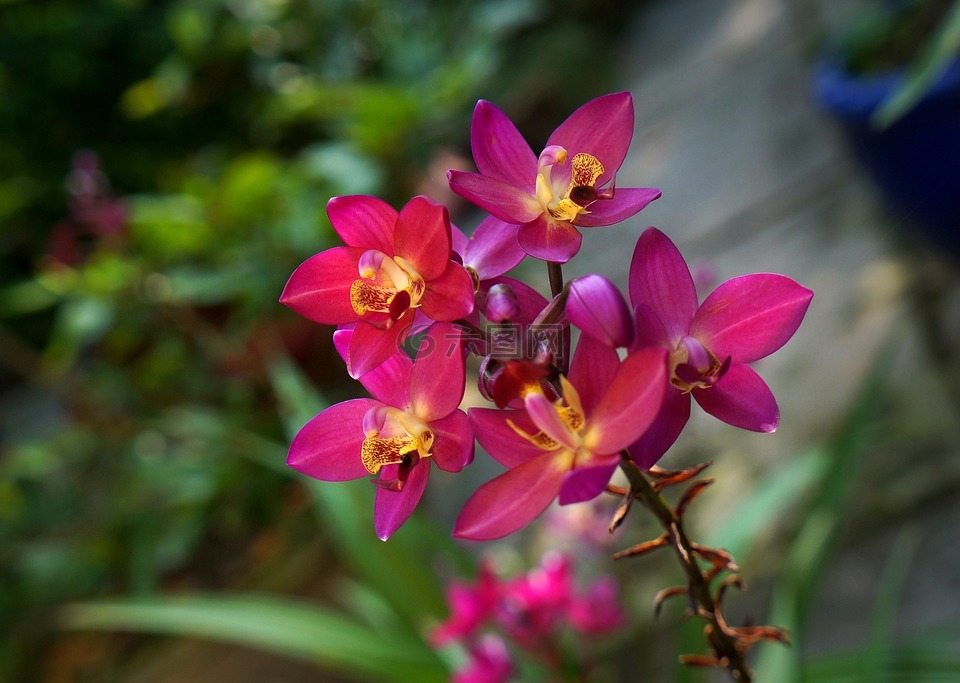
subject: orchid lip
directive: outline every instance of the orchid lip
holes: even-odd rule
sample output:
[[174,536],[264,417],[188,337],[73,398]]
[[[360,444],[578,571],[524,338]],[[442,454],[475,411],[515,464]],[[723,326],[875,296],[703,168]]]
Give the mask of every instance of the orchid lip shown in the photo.
[[730,367],[732,357],[728,356],[722,360],[715,355],[695,337],[687,335],[681,338],[677,346],[670,355],[670,381],[673,386],[684,393],[688,393],[695,389],[708,389],[717,383]]
[[421,457],[430,457],[434,439],[434,433],[423,420],[415,415],[392,408],[378,406],[368,410],[363,419],[364,439],[361,446],[361,459],[365,468],[372,474],[378,474],[383,467],[389,465],[399,465],[408,469],[416,465]]
[[378,326],[389,327],[398,320],[409,310],[419,306],[426,289],[424,280],[410,263],[401,257],[391,257],[378,250],[368,250],[362,254],[358,262],[359,279],[353,282],[350,289],[351,304],[357,315]]

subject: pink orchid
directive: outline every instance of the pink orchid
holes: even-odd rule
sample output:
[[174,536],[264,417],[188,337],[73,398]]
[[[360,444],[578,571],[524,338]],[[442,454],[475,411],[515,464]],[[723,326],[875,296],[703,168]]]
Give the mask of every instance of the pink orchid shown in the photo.
[[631,217],[661,195],[655,188],[615,189],[615,177],[622,164],[633,135],[634,125],[633,101],[630,93],[622,92],[599,97],[583,105],[553,132],[539,158],[504,113],[488,102],[478,101],[472,121],[471,146],[478,173],[448,172],[451,189],[502,221],[519,225],[517,240],[526,253],[541,260],[564,263],[579,251],[582,237],[577,229],[611,225]]
[[399,342],[418,311],[431,321],[455,321],[471,313],[474,304],[471,277],[461,265],[451,260],[451,231],[447,209],[424,197],[414,197],[398,212],[381,200],[370,196],[348,196],[331,198],[327,210],[332,225],[347,246],[330,249],[314,256],[299,266],[289,279],[280,301],[308,318],[322,324],[343,325],[356,323],[346,361],[351,377],[358,378],[379,365],[396,352]]
[[729,424],[756,432],[773,432],[779,424],[779,409],[771,390],[748,364],[772,354],[790,339],[802,321],[814,293],[784,275],[766,273],[741,276],[722,283],[699,305],[694,281],[683,258],[669,237],[652,227],[639,238],[630,268],[629,291],[636,315],[636,336],[633,347],[661,347],[669,352],[668,386],[661,411],[653,425],[630,450],[633,457],[645,469],[653,465],[678,437],[689,417],[691,395],[707,413]]
[[469,660],[466,666],[453,673],[450,683],[507,683],[513,675],[513,664],[508,650],[503,640],[492,634],[486,634],[470,644],[468,648]]
[[559,377],[563,395],[553,400],[546,395],[539,381],[532,381],[523,394],[523,408],[518,410],[470,409],[469,416],[476,438],[492,457],[511,469],[479,488],[463,507],[453,535],[476,540],[490,540],[503,537],[527,525],[559,495],[561,504],[593,499],[604,489],[619,460],[619,452],[638,439],[655,417],[662,401],[666,379],[665,353],[658,349],[644,349],[631,354],[621,363],[616,350],[583,336],[572,359],[569,377]]
[[453,582],[447,587],[446,594],[447,602],[451,610],[451,616],[431,633],[430,640],[434,646],[441,647],[455,640],[463,640],[473,637],[493,613],[503,596],[503,587],[489,563],[485,561],[480,564],[480,572],[475,584],[470,585],[460,582]]
[[[362,376],[360,381],[374,398],[350,400],[327,408],[304,426],[291,443],[287,464],[300,472],[323,481],[347,481],[370,475],[379,475],[374,512],[375,529],[378,536],[384,541],[403,524],[419,502],[427,483],[430,469],[428,459],[433,460],[441,470],[457,472],[472,461],[474,449],[473,438],[466,415],[458,409],[465,389],[464,355],[458,344],[450,345],[458,334],[451,324],[437,323],[430,327],[415,363],[403,354],[395,354],[378,367]],[[341,338],[357,332],[340,331]]]

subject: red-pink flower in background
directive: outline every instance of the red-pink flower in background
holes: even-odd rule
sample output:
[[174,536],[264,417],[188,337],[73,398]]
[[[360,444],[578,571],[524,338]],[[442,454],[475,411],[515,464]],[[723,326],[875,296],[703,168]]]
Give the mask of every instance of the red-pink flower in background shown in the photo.
[[655,188],[615,188],[615,177],[622,164],[633,135],[634,125],[633,101],[630,93],[622,92],[599,97],[580,107],[553,132],[538,158],[508,117],[491,103],[481,100],[476,106],[471,127],[471,147],[479,174],[452,170],[448,173],[451,189],[502,221],[518,225],[517,240],[526,253],[541,260],[564,263],[579,251],[582,237],[575,226],[587,228],[614,224],[632,216],[661,195]]
[[414,197],[398,212],[381,200],[371,196],[346,196],[332,198],[326,207],[332,225],[347,246],[330,249],[312,257],[299,266],[291,276],[281,296],[281,302],[308,318],[322,324],[341,325],[356,324],[345,360],[351,377],[358,378],[379,365],[396,352],[403,334],[413,322],[416,310],[432,321],[454,321],[465,317],[473,310],[474,300],[471,277],[461,265],[451,260],[451,230],[447,209],[424,197]]
[[[415,363],[399,352],[359,379],[374,398],[351,400],[331,406],[316,416],[301,429],[291,444],[287,464],[300,472],[323,481],[347,481],[370,475],[379,475],[374,512],[376,534],[384,541],[403,524],[419,502],[428,481],[430,459],[442,470],[456,473],[473,460],[474,441],[466,415],[458,409],[465,389],[464,357],[455,327],[445,322],[431,325]],[[346,344],[355,332],[340,331],[340,341]]]
[[794,335],[806,312],[814,293],[786,276],[768,273],[741,276],[722,283],[699,306],[695,284],[683,257],[668,236],[652,227],[639,238],[630,268],[629,291],[636,318],[636,335],[632,348],[657,347],[668,350],[669,383],[658,419],[629,451],[641,467],[650,468],[675,441],[689,418],[691,394],[705,411],[728,424],[757,432],[773,432],[779,424],[779,408],[767,384],[747,365],[776,351]]

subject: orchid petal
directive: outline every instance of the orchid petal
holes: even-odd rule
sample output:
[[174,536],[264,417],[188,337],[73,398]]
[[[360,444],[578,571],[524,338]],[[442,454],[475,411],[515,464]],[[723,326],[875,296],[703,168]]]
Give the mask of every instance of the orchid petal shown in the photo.
[[473,461],[474,455],[474,437],[466,414],[458,409],[443,418],[429,422],[429,427],[434,433],[435,438],[431,452],[431,457],[440,469],[449,472],[458,472]]
[[612,347],[626,347],[633,339],[633,322],[631,314],[619,290],[611,281],[600,275],[593,274],[578,278],[571,282],[565,310],[568,320],[588,335]]
[[499,219],[509,223],[520,224],[531,221],[544,211],[534,195],[504,181],[482,175],[457,171],[448,171],[448,178],[450,186],[453,191]]
[[347,246],[355,247],[365,250],[375,249],[391,256],[395,255],[394,248],[394,232],[398,214],[396,210],[384,201],[376,197],[361,195],[333,197],[327,204],[327,214],[335,230]]
[[591,415],[601,401],[620,366],[620,357],[615,349],[587,335],[581,335],[571,362],[569,376],[570,383],[577,389],[583,409],[587,416]]
[[615,453],[637,440],[654,420],[662,404],[664,394],[663,387],[667,382],[666,352],[660,349],[643,349],[628,355],[618,369],[600,403],[592,414],[588,416],[588,425],[584,437],[584,446],[592,452],[601,455]]
[[635,307],[644,304],[650,308],[662,322],[672,346],[688,332],[689,324],[696,312],[698,303],[695,285],[689,270],[680,252],[669,238],[656,228],[649,228],[640,235],[630,267],[629,288],[631,302]]
[[695,389],[692,394],[705,412],[731,425],[752,431],[770,433],[775,431],[779,423],[779,409],[772,393],[766,384],[753,369],[743,363],[733,363],[721,380],[708,389]]
[[413,402],[411,398],[411,377],[414,364],[410,358],[404,354],[398,352],[392,354],[383,362],[359,377],[361,383],[373,397],[387,405],[401,410],[405,412],[413,412]]
[[392,491],[385,488],[378,488],[374,506],[374,525],[378,538],[385,541],[408,519],[419,502],[426,487],[430,471],[429,462],[422,461],[412,468],[404,485],[400,491]]
[[537,173],[537,157],[516,127],[502,111],[487,101],[479,100],[474,111],[471,128],[471,148],[476,165],[481,174],[512,184],[517,187],[532,190]]
[[690,394],[679,391],[667,383],[664,387],[664,397],[662,406],[655,419],[639,439],[630,445],[628,449],[632,459],[644,470],[649,469],[662,457],[678,438],[689,418],[691,410]]
[[493,216],[488,216],[478,226],[465,246],[464,263],[475,271],[481,281],[501,275],[518,265],[526,255],[517,240],[518,224],[505,222]]
[[495,460],[506,467],[512,468],[529,461],[543,454],[545,451],[520,435],[515,429],[522,430],[525,434],[534,435],[540,431],[524,410],[502,410],[486,408],[469,408],[468,415],[472,431],[481,447]]
[[760,359],[774,352],[786,343],[799,327],[813,296],[813,292],[785,276],[774,274],[755,274],[735,278],[721,284],[700,306],[690,325],[690,333],[698,338],[718,357],[730,356],[736,361],[745,363]]
[[437,420],[447,416],[457,409],[463,397],[465,388],[465,365],[459,329],[448,323],[438,323],[431,326],[420,345],[418,354],[410,375],[410,393],[414,414],[426,421]]
[[509,277],[501,276],[484,281],[478,296],[478,306],[485,308],[486,304],[485,298],[491,287],[498,284],[505,284],[511,287],[520,309],[516,323],[527,324],[532,323],[548,303],[545,297],[532,287],[518,280]]
[[446,208],[423,196],[417,196],[412,199],[402,208],[396,221],[395,244],[396,255],[406,259],[424,280],[430,281],[440,276],[446,270],[451,254],[451,241],[449,215]]
[[646,347],[660,347],[672,349],[676,343],[669,338],[665,327],[659,316],[646,304],[637,304],[634,309],[634,338],[629,350],[634,350]]
[[524,399],[524,403],[527,413],[539,428],[547,437],[571,450],[575,450],[578,445],[573,439],[570,431],[558,413],[554,404],[541,393],[531,392]]
[[447,261],[447,266],[441,274],[428,282],[420,304],[420,309],[430,320],[447,322],[461,319],[469,315],[474,310],[474,299],[473,280],[463,266],[453,261]]
[[558,263],[565,263],[578,253],[581,245],[582,237],[578,230],[568,221],[550,221],[542,214],[537,218],[530,222],[523,223],[518,229],[518,243],[528,255],[541,260]]
[[287,460],[287,465],[304,474],[323,481],[346,481],[363,477],[369,473],[361,461],[361,446],[365,436],[362,426],[364,416],[369,410],[383,404],[372,399],[355,399],[333,405],[312,418],[298,433],[291,443]]
[[389,328],[385,329],[378,328],[363,322],[357,325],[351,338],[346,362],[348,373],[352,378],[357,379],[377,367],[395,353],[400,352],[402,336],[413,321],[413,316],[408,312]]
[[564,147],[571,156],[582,152],[591,154],[604,165],[604,173],[597,179],[597,186],[605,184],[621,166],[631,142],[634,130],[634,108],[631,93],[621,92],[599,97],[583,105],[570,115],[553,133],[547,141],[547,146],[558,145]]
[[460,257],[461,262],[466,262],[465,257],[469,240],[463,231],[459,228],[451,223],[451,248],[452,252]]
[[611,199],[600,199],[589,205],[588,209],[577,216],[574,222],[578,227],[593,227],[613,225],[632,217],[653,201],[661,197],[661,190],[654,188],[618,188]]
[[564,505],[588,501],[593,499],[603,493],[613,474],[619,462],[619,456],[611,456],[608,463],[587,467],[575,469],[569,472],[564,479],[559,495],[559,504]]
[[352,306],[349,294],[351,285],[358,279],[358,263],[362,251],[352,247],[336,247],[315,255],[299,266],[290,277],[280,297],[280,302],[307,318],[319,323],[335,325],[357,320],[358,316]]
[[535,459],[517,466],[483,485],[471,497],[463,507],[455,525],[454,536],[474,540],[492,540],[504,537],[526,526],[545,510],[558,494],[565,475],[572,465],[574,457],[573,452],[565,451],[544,453]]

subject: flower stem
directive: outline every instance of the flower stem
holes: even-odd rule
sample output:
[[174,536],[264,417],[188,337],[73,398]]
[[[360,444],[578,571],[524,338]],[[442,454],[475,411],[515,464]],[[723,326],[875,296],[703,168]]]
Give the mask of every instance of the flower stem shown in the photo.
[[667,534],[679,560],[687,575],[691,600],[696,602],[698,613],[709,625],[705,632],[712,648],[719,659],[736,680],[748,683],[752,680],[752,674],[736,641],[736,637],[727,632],[726,625],[718,611],[718,606],[711,591],[710,582],[704,575],[696,560],[696,546],[687,536],[681,519],[633,461],[626,452],[621,452],[620,468],[628,478],[632,494],[655,515]]
[[[571,330],[569,324],[565,324],[563,328],[560,339],[561,347],[559,350],[558,366],[562,374],[568,374],[569,368],[569,360],[571,345]],[[547,262],[548,275],[551,291],[551,296],[555,298],[564,290],[564,281],[562,271],[562,264],[553,262]]]

